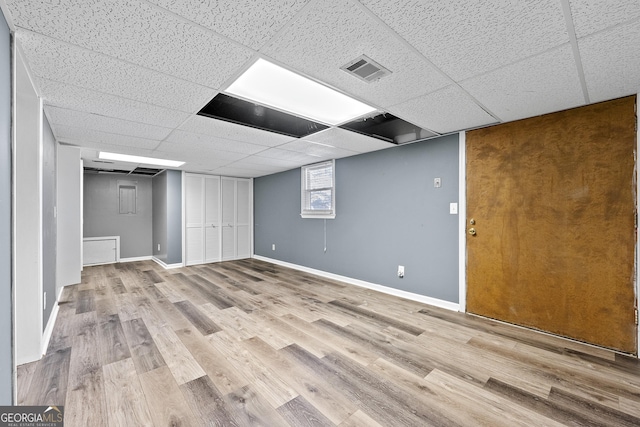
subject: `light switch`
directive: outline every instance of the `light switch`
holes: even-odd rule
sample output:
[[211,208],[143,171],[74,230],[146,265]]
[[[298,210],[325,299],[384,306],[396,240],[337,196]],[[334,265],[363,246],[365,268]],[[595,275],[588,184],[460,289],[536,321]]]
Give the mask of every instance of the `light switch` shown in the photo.
[[450,203],[450,214],[454,215],[458,214],[458,203]]

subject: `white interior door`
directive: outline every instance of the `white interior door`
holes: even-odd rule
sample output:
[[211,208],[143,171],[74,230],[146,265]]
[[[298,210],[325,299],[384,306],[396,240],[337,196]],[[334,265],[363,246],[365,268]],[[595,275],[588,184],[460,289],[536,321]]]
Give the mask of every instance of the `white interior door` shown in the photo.
[[236,254],[237,259],[247,258],[251,257],[251,181],[247,179],[238,179],[236,186]]
[[204,178],[204,240],[205,238],[204,252],[205,262],[215,262],[221,260],[221,238],[220,185],[220,176],[208,176]]
[[222,177],[222,201],[221,205],[222,215],[222,260],[231,260],[236,258],[237,251],[236,250],[236,189],[237,179]]
[[203,228],[204,224],[203,209],[203,201],[204,181],[202,176],[186,174],[185,189],[185,238],[186,242],[185,247],[185,255],[186,265],[192,265],[204,262],[204,243]]

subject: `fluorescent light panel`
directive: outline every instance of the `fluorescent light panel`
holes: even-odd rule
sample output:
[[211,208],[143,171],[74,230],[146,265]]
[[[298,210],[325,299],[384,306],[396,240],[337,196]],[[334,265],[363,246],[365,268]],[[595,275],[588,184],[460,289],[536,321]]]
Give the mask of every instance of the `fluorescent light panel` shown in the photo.
[[229,87],[225,92],[229,94],[313,120],[330,125],[337,125],[376,111],[376,108],[370,106],[314,81],[259,58],[255,63],[234,82]]
[[179,161],[160,159],[147,157],[128,155],[115,153],[103,152],[99,152],[98,156],[100,159],[118,161],[136,163],[146,164],[169,167],[178,167],[184,164],[186,162]]

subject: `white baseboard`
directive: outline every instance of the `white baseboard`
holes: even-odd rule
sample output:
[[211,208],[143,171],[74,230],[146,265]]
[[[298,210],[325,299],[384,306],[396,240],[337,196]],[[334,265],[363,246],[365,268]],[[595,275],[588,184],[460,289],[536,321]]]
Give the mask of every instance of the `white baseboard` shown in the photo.
[[121,263],[132,262],[141,261],[152,260],[152,256],[144,256],[140,257],[136,257],[124,258],[120,258],[119,262]]
[[418,302],[454,311],[459,311],[459,304],[443,300],[425,296],[385,286],[364,281],[319,270],[257,255],[252,255],[255,259],[279,265],[301,271],[313,274],[318,276],[340,281],[357,286],[381,292],[387,294]]
[[59,309],[58,301],[59,299],[59,295],[52,310],[48,321],[45,329],[43,335],[41,342],[42,347],[41,350],[42,355],[46,354],[47,349],[50,341],[57,316]]
[[167,264],[161,260],[155,257],[152,257],[152,260],[163,267],[165,269],[169,269],[182,268],[183,266],[183,264],[181,263]]

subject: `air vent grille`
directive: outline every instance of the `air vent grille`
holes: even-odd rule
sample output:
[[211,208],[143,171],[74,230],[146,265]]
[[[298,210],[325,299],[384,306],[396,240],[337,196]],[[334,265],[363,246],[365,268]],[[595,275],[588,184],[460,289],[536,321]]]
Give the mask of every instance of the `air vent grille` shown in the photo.
[[365,55],[363,55],[340,67],[340,68],[346,72],[366,82],[371,82],[379,80],[381,78],[391,74],[391,71],[382,66]]

